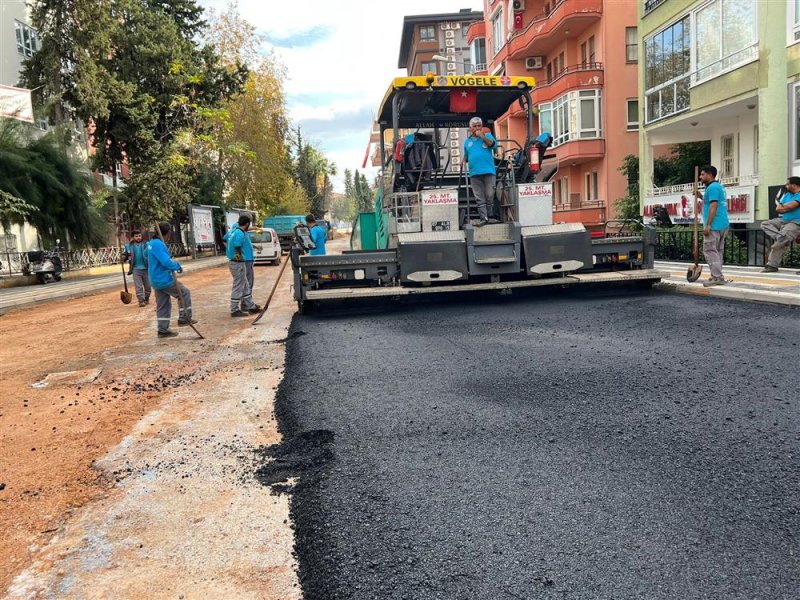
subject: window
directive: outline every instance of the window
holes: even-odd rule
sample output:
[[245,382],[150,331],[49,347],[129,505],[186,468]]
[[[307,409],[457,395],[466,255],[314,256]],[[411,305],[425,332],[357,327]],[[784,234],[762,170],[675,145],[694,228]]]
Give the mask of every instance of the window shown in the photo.
[[578,92],[580,106],[578,128],[580,138],[596,138],[600,137],[601,122],[600,105],[600,90],[587,90]]
[[595,39],[592,35],[588,40],[588,53],[589,63],[596,63],[595,43]]
[[638,130],[639,126],[638,103],[638,99],[627,99],[627,130],[630,131]]
[[429,72],[434,72],[432,73],[437,74],[437,62],[423,62],[421,66],[422,73],[423,75]]
[[758,58],[756,18],[757,9],[755,0],[715,0],[695,12],[695,51],[696,71],[693,82],[703,81],[752,61]]
[[485,70],[487,61],[486,54],[485,38],[476,38],[470,46],[470,60],[473,65],[475,65],[476,70]]
[[561,177],[561,204],[565,205],[569,203],[569,177]]
[[637,27],[626,27],[626,63],[634,63],[638,62],[638,32]]
[[561,73],[565,68],[566,67],[565,54],[564,52],[561,52],[558,57],[558,70],[556,74],[557,75]]
[[586,66],[588,60],[587,45],[585,41],[584,43],[582,43],[580,47],[581,51],[581,65]]
[[554,147],[574,139],[589,139],[602,137],[601,118],[601,90],[582,90],[577,92],[570,92],[549,103],[539,104],[539,111],[540,132],[550,132],[553,137],[553,143]]
[[719,175],[720,179],[734,177],[736,176],[735,167],[735,147],[733,134],[729,134],[721,137],[721,166]]
[[502,8],[499,8],[492,18],[493,55],[496,55],[502,48],[504,44],[504,23],[503,19]]
[[598,172],[594,171],[592,173],[592,184],[593,200],[598,200],[599,196],[599,181]]
[[591,200],[591,173],[587,172],[585,174],[584,191],[586,200],[589,201]]
[[787,20],[788,28],[788,36],[787,43],[792,44],[800,41],[800,0],[787,0],[788,16]]
[[552,81],[553,77],[552,62],[551,62],[547,64],[546,69],[546,74],[547,80],[548,82]]
[[435,25],[422,25],[419,29],[419,38],[420,42],[428,42],[435,41]]
[[645,122],[650,123],[689,109],[689,75],[691,70],[690,17],[686,17],[644,41],[645,61]]
[[47,131],[49,127],[49,124],[47,119],[41,118],[36,118],[35,126],[39,129],[43,131]]
[[26,57],[32,57],[35,52],[39,49],[38,37],[36,31],[25,24],[15,21],[15,30],[18,53]]

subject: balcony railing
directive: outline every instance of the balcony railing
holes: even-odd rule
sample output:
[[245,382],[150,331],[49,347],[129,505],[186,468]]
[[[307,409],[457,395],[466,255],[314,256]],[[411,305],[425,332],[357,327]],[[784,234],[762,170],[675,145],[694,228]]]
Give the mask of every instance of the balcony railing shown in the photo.
[[541,85],[549,85],[556,82],[561,78],[571,73],[586,71],[599,70],[603,70],[603,64],[599,62],[588,62],[575,65],[567,66],[559,71],[550,78],[547,78]]
[[486,71],[487,69],[487,64],[485,63],[477,63],[471,67],[471,73],[474,74],[482,71]]
[[646,0],[644,3],[644,12],[645,14],[657,7],[657,6],[661,4],[666,0]]
[[[681,194],[692,191],[693,187],[692,183],[661,187],[652,187],[648,192],[647,196],[659,196],[677,194]],[[727,187],[748,186],[752,185],[755,186],[759,185],[759,180],[758,175],[744,175],[732,177],[722,178],[718,180],[722,185]],[[706,187],[702,184],[699,184],[697,189],[702,190]]]
[[696,70],[692,75],[692,84],[696,85],[752,62],[759,59],[758,41],[750,46],[744,48],[705,66]]

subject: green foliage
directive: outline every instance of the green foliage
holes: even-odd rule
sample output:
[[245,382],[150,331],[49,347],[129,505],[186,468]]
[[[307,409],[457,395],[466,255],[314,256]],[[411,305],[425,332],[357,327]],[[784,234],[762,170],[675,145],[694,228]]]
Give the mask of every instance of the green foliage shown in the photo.
[[[199,34],[203,26],[202,9],[195,0],[100,0],[39,0],[32,16],[42,41],[42,48],[27,65],[26,78],[31,86],[43,86],[43,98],[50,101],[58,122],[58,115],[72,109],[79,120],[93,123],[94,166],[104,171],[112,170],[116,163],[126,160],[134,172],[126,191],[127,208],[132,221],[141,223],[157,213],[163,218],[171,217],[174,207],[183,205],[188,191],[198,187],[195,177],[203,171],[202,163],[212,158],[199,151],[200,143],[190,149],[175,141],[188,131],[190,140],[209,140],[203,118],[207,110],[219,107],[225,99],[239,92],[247,75],[247,69],[240,65],[230,68],[223,67],[213,47],[199,45]],[[152,195],[152,191],[178,192],[175,197]]]
[[0,126],[0,189],[4,210],[0,211],[3,224],[27,222],[36,228],[46,244],[52,244],[56,238],[64,238],[66,233],[76,245],[104,245],[108,227],[98,209],[92,202],[89,193],[89,181],[51,135],[26,143],[21,141],[18,126],[9,120],[4,120]]
[[[663,187],[688,183],[692,182],[694,175],[694,166],[702,167],[711,163],[710,141],[702,141],[677,144],[671,147],[672,156],[654,158],[653,173],[653,182],[656,187]],[[629,180],[625,196],[616,200],[615,204],[619,218],[637,219],[641,218],[640,205],[641,201],[639,186],[639,157],[635,155],[627,155],[618,170]]]

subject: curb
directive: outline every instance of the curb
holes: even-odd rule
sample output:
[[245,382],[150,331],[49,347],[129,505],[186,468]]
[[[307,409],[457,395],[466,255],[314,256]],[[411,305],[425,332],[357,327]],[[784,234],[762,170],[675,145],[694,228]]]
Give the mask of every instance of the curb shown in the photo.
[[656,284],[655,288],[664,291],[733,300],[772,304],[795,307],[800,307],[800,295],[793,293],[726,287],[721,286],[709,288],[667,280]]
[[[105,265],[72,271],[62,272],[62,280],[78,280],[86,278],[108,275],[121,274],[120,263],[110,265]],[[38,283],[36,276],[15,275],[8,277],[0,278],[0,289],[9,289],[31,285],[37,285]],[[193,259],[190,257],[180,257],[177,259],[187,270],[189,266],[199,261],[211,260],[220,258],[224,258],[224,255],[213,257],[204,257],[197,259]]]
[[[111,288],[122,287],[118,277],[112,274],[94,282],[86,281],[85,286],[77,289],[70,288],[59,294],[58,283],[52,283],[45,286],[30,286],[32,291],[41,289],[46,295],[19,300],[19,302],[4,305],[2,295],[0,295],[0,316],[10,311],[30,307],[52,301],[66,300],[101,292]],[[227,263],[227,258],[223,256],[190,261],[186,264],[182,264],[185,274],[208,268],[217,267]]]

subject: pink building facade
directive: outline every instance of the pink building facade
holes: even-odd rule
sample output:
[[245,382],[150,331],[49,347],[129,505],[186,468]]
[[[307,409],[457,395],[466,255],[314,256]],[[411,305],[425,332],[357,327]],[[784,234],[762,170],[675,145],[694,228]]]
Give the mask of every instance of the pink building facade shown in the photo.
[[602,0],[484,0],[484,21],[472,24],[467,33],[467,40],[476,50],[485,49],[487,68],[479,73],[532,76],[537,80],[530,109],[516,106],[494,124],[499,137],[524,141],[526,117],[525,110],[532,110],[535,116],[535,134],[546,131],[552,134],[555,142],[549,153],[557,156],[544,165],[559,167],[553,179],[554,221],[559,222],[580,222],[594,230],[615,216],[615,201],[625,196],[628,182],[619,170],[625,156],[638,153],[637,24],[636,5],[632,2],[606,2]]

